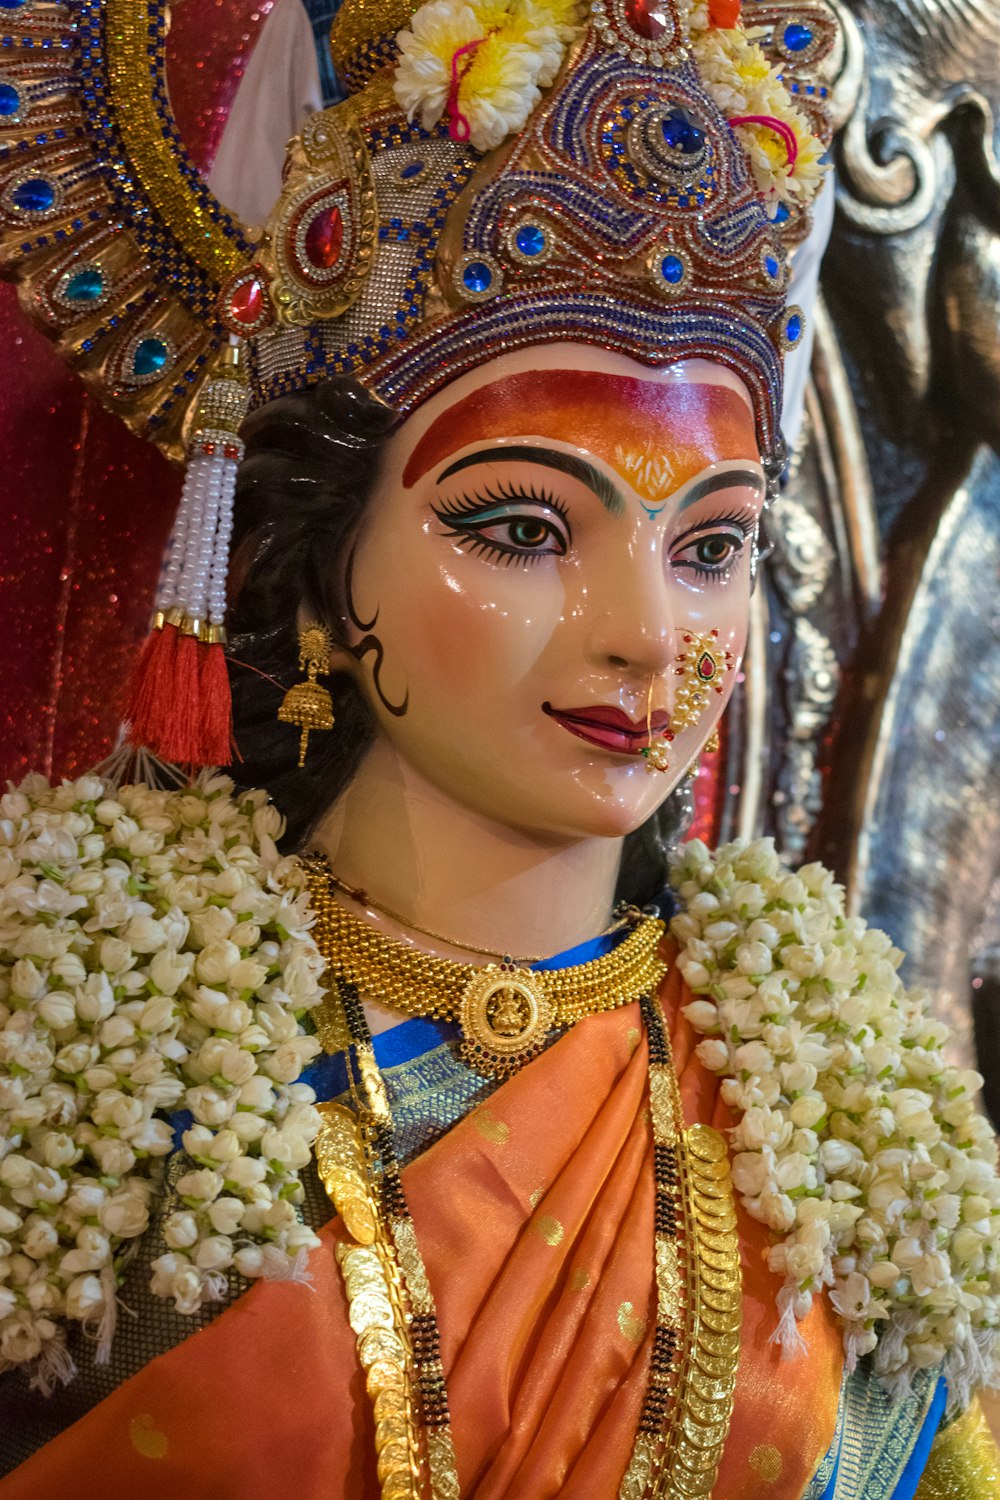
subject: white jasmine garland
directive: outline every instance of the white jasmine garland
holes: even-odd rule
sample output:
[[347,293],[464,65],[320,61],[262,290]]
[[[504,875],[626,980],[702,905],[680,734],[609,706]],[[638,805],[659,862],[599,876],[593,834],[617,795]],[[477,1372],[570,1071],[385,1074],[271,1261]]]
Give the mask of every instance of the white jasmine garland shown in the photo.
[[973,1103],[981,1075],[946,1064],[941,1051],[948,1029],[929,1014],[926,993],[905,989],[897,972],[902,955],[884,934],[845,914],[842,891],[822,865],[808,865],[794,874],[780,864],[771,840],[728,843],[714,855],[698,840],[684,846],[671,877],[685,910],[672,922],[680,969],[696,998],[684,1011],[703,1040],[698,1058],[722,1078],[722,1096],[739,1118],[731,1134],[734,1184],[748,1211],[775,1231],[768,1264],[782,1277],[776,1338],[791,1353],[803,1343],[795,1325],[824,1291],[842,1320],[849,1368],[872,1351],[875,1370],[893,1391],[906,1391],[915,1370],[943,1363],[952,1407],[963,1406],[976,1386],[992,1380],[1000,1311],[1000,1190],[994,1134]]
[[114,1326],[116,1274],[123,1252],[148,1226],[151,1200],[175,1140],[165,1115],[187,1109],[195,1119],[182,1140],[192,1166],[175,1184],[181,1204],[164,1224],[168,1252],[153,1265],[152,1290],[189,1315],[222,1294],[230,1266],[247,1276],[304,1278],[304,1254],[319,1242],[295,1213],[303,1195],[298,1173],[308,1160],[318,1125],[312,1090],[296,1080],[320,1045],[301,1023],[320,998],[323,963],[309,934],[310,916],[302,867],[276,850],[282,820],[262,792],[235,792],[231,780],[217,775],[181,792],[111,786],[95,775],[54,786],[34,775],[0,798],[0,1369],[31,1363],[43,1389],[73,1374],[64,1341],[65,1320],[77,1320],[98,1339],[98,1357],[107,1357]]

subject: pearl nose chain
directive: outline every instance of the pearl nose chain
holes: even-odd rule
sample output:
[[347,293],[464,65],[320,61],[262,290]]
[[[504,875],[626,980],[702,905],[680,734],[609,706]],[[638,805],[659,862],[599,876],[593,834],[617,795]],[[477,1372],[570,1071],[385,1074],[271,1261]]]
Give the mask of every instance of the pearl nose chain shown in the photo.
[[669,745],[674,739],[673,732],[667,727],[658,737],[654,735],[652,724],[652,704],[654,688],[658,673],[651,673],[647,696],[646,715],[647,745],[643,747],[641,752],[645,759],[647,772],[651,774],[664,773],[669,770]]

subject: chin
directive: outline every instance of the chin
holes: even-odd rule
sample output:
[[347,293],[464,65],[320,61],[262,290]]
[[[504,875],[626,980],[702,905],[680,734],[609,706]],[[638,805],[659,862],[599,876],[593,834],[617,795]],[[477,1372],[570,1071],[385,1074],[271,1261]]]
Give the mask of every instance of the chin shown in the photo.
[[582,840],[595,838],[622,839],[640,828],[662,803],[660,796],[651,802],[647,790],[643,788],[644,795],[615,795],[605,787],[603,794],[581,792],[574,796],[567,796],[564,787],[557,789],[544,807],[523,808],[515,816],[514,823],[521,831],[571,840]]

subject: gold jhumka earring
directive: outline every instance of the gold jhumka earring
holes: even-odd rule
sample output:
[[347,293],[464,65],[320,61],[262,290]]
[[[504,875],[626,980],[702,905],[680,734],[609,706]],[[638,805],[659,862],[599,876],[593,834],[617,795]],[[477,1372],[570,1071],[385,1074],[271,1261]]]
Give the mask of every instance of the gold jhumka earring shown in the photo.
[[298,762],[299,769],[304,766],[310,732],[333,729],[335,721],[330,693],[316,681],[317,676],[329,674],[332,649],[331,639],[326,627],[313,623],[299,631],[299,669],[306,672],[306,680],[293,685],[286,694],[278,710],[279,721],[296,725],[301,731]]

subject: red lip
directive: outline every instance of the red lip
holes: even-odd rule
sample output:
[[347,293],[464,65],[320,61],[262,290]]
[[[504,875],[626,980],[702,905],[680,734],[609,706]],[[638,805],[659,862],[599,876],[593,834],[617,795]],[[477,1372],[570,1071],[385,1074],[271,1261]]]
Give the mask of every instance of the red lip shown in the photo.
[[669,715],[661,710],[653,712],[649,725],[645,719],[633,720],[618,707],[603,705],[557,710],[547,701],[542,706],[544,712],[553,718],[571,733],[602,748],[625,754],[638,755],[650,742],[650,733],[654,737],[664,732],[669,724]]

